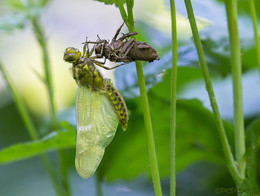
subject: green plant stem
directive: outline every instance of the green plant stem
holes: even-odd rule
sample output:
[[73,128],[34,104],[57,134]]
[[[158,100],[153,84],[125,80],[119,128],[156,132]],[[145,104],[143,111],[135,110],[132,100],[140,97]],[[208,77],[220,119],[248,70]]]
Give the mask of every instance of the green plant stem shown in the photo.
[[234,124],[235,144],[236,160],[239,164],[241,169],[240,172],[242,177],[245,178],[245,161],[243,165],[240,165],[244,154],[245,154],[245,142],[244,123],[243,114],[242,91],[242,86],[241,75],[242,71],[241,58],[240,46],[239,39],[237,23],[237,0],[225,0],[225,3],[227,16],[229,35],[231,55],[232,78],[233,84],[233,93],[234,115]]
[[251,13],[252,20],[254,31],[254,33],[256,48],[257,61],[259,72],[260,74],[260,46],[258,34],[257,21],[257,19],[255,5],[255,1],[253,0],[249,0],[250,13]]
[[[148,99],[146,91],[145,82],[142,68],[142,64],[139,60],[135,62],[136,66],[137,74],[140,91],[141,98],[142,102],[144,119],[146,134],[147,135],[148,147],[149,154],[151,165],[152,179],[153,179],[155,195],[157,196],[161,196],[162,194],[160,179],[158,166],[156,152],[152,127],[151,118],[149,107]],[[134,1],[132,0],[127,0],[127,15],[128,13],[126,24],[129,30],[129,32],[135,32],[134,22],[132,8],[133,10]],[[121,15],[124,21],[126,18],[126,11],[125,11],[122,3],[121,0],[116,0],[116,5],[119,7]]]
[[[32,121],[26,108],[24,103],[18,94],[8,75],[1,62],[0,63],[0,70],[2,73],[8,85],[8,87],[12,95],[17,108],[21,116],[29,135],[33,141],[40,139],[39,138],[39,137]],[[57,178],[55,173],[51,167],[51,166],[47,158],[43,153],[41,156],[40,154],[40,158],[52,181],[54,188],[57,194],[57,195],[62,196],[64,195],[62,190],[60,186]]]
[[50,64],[49,57],[47,49],[46,40],[44,35],[43,30],[37,18],[33,18],[32,20],[32,24],[34,31],[35,35],[40,46],[42,50],[43,60],[44,69],[45,73],[45,80],[44,80],[46,83],[48,91],[48,96],[50,104],[51,117],[53,128],[54,130],[58,128],[58,125],[56,117],[56,108],[54,100],[54,96],[53,85],[51,74]]
[[98,172],[99,174],[98,170],[97,173],[95,177],[96,192],[96,196],[102,196],[102,191],[101,180],[99,175]]
[[124,20],[128,28],[129,25],[128,24],[127,18],[127,14],[124,8],[122,2],[121,4],[121,0],[115,0],[116,6],[118,6],[122,19]]
[[149,155],[151,164],[152,176],[154,185],[155,195],[157,196],[161,196],[162,194],[161,186],[160,182],[160,178],[157,160],[156,151],[155,146],[153,133],[152,124],[150,116],[151,116],[150,113],[148,100],[146,92],[145,82],[143,74],[142,65],[140,61],[136,61],[136,67],[138,79],[138,83],[139,85],[141,98],[142,102],[144,119],[146,132],[147,136],[148,144]]
[[175,174],[176,176],[175,167],[175,144],[176,138],[175,140],[176,134],[176,100],[177,94],[176,90],[177,86],[177,34],[176,19],[175,4],[174,0],[170,0],[171,13],[171,17],[172,37],[172,60],[171,81],[171,101],[170,116],[171,114],[170,123],[170,194],[171,196],[175,196],[176,194],[176,183]]
[[[142,102],[144,119],[148,143],[148,148],[151,165],[152,175],[154,185],[155,195],[157,196],[161,196],[162,194],[161,186],[160,182],[160,178],[157,160],[155,145],[154,140],[152,125],[150,112],[149,107],[148,98],[147,96],[145,82],[143,73],[142,64],[140,61],[135,61],[137,73],[139,87],[140,89],[140,93]],[[134,2],[133,0],[127,0],[127,10],[128,16],[129,32],[135,32],[133,13],[132,11]]]
[[193,11],[192,6],[190,0],[185,0],[185,3],[192,32],[199,59],[205,82],[206,87],[209,97],[211,104],[211,105],[216,122],[221,141],[227,164],[227,166],[231,175],[236,183],[237,184],[241,184],[243,180],[243,178],[240,174],[238,170],[231,151],[227,138],[223,124],[218,108],[215,98],[215,97],[212,85],[210,79],[210,77],[205,58],[198,32],[197,25],[195,20]]
[[[49,57],[46,43],[47,43],[43,30],[38,20],[38,18],[34,17],[31,21],[32,23],[33,29],[38,42],[42,50],[43,59],[44,65],[45,76],[45,80],[48,92],[49,101],[50,105],[50,109],[52,125],[53,130],[54,130],[58,128],[58,122],[56,116],[56,108],[54,98],[53,84],[52,81],[50,65]],[[59,156],[60,162],[60,169],[62,177],[62,184],[67,193],[67,195],[70,195],[69,185],[68,183],[67,166],[65,157],[65,153],[63,149],[61,149],[57,151]]]

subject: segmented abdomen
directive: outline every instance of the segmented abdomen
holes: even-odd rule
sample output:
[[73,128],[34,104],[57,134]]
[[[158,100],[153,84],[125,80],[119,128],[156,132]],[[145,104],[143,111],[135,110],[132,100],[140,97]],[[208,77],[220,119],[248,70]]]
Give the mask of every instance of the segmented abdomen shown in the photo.
[[116,114],[122,126],[123,130],[126,130],[128,121],[128,113],[126,105],[124,100],[120,93],[118,92],[109,79],[105,79],[103,82],[103,89],[106,93],[111,104],[114,109],[114,111]]

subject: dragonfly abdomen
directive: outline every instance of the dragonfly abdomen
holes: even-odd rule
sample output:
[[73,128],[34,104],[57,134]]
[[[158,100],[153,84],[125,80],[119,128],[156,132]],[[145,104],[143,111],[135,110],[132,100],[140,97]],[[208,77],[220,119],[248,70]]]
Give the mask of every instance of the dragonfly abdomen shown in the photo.
[[124,100],[121,95],[112,84],[110,80],[108,79],[104,79],[103,84],[103,89],[106,93],[111,104],[122,126],[123,130],[126,130],[128,121],[128,113],[126,105]]

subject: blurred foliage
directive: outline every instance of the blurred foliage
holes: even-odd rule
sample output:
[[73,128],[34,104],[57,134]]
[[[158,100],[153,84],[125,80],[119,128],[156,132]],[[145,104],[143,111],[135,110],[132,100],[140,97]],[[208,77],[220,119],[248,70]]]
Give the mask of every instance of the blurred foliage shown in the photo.
[[[177,105],[176,169],[180,172],[177,178],[182,179],[182,174],[192,179],[190,170],[200,168],[208,174],[206,178],[201,177],[204,183],[212,187],[223,186],[224,181],[226,186],[232,184],[230,177],[227,171],[220,141],[212,113],[203,107],[203,103],[194,99],[188,100],[178,99]],[[128,64],[115,70],[116,85],[126,100],[130,115],[129,126],[126,132],[122,132],[120,127],[113,140],[106,150],[105,155],[98,169],[98,176],[109,181],[122,179],[129,180],[144,175],[149,176],[149,160],[141,106],[140,102],[138,84],[134,64]],[[170,38],[157,29],[140,22],[136,19],[136,29],[139,33],[139,40],[154,44],[154,39],[161,43],[156,46],[162,60],[144,65],[144,73],[147,84],[150,108],[152,117],[160,175],[166,179],[169,175],[169,132],[170,120],[169,109],[170,103],[171,59]],[[38,142],[23,142],[29,139],[23,135],[24,129],[15,109],[9,106],[0,106],[0,137],[1,144],[0,163],[12,162],[38,155],[45,151],[55,150],[61,148],[74,148],[76,134],[72,126],[66,123],[61,124],[64,129],[61,133],[52,130]],[[222,78],[231,75],[229,56],[229,43],[225,24],[219,26],[219,18],[215,18],[214,24],[200,32],[202,42],[209,68],[213,78]],[[14,12],[0,19],[0,30],[12,31],[17,28],[22,28],[26,25],[28,18],[37,16],[41,14],[48,1],[44,0],[39,1],[33,0],[22,1],[16,0],[4,1]],[[183,86],[194,82],[202,77],[195,48],[192,39],[179,43],[178,54],[178,66],[177,91],[180,92]],[[248,153],[247,158],[249,162],[248,167],[248,176],[252,176],[252,183],[255,187],[259,186],[259,174],[260,122],[259,118],[260,111],[252,117],[248,123],[247,134]],[[252,39],[248,39],[248,35],[241,33],[243,72],[245,73],[249,70],[253,70],[256,66],[256,53],[252,35]],[[249,15],[248,1],[239,0],[239,24],[241,29],[247,28]],[[224,122],[230,145],[233,150],[233,128],[230,123]],[[212,8],[205,11],[204,17],[212,19],[210,14],[214,15],[220,10]],[[107,4],[115,4],[114,0],[99,0]],[[260,1],[256,2],[257,13],[260,13]],[[223,1],[211,1],[216,3],[223,9]],[[203,167],[205,163],[210,165],[208,170]],[[74,120],[73,111],[69,118]],[[196,182],[201,174],[196,174]],[[4,142],[5,138],[10,142]],[[193,187],[184,187],[188,189]],[[198,1],[201,3],[206,1]]]
[[21,29],[25,27],[28,21],[28,19],[31,19],[35,17],[39,17],[43,11],[44,7],[45,7],[49,0],[24,0],[26,1],[18,0],[6,0],[2,3],[13,12],[12,13],[1,18],[0,23],[0,31],[12,31],[16,29]]
[[37,141],[22,143],[13,145],[0,151],[0,164],[7,163],[23,159],[29,158],[29,157],[41,154],[45,151],[55,150],[57,149],[64,148],[75,147],[76,143],[76,135],[74,130],[73,127],[69,126],[67,123],[63,122],[62,125],[68,130],[66,131],[56,131],[42,138],[41,140]]
[[[250,13],[248,1],[244,0],[238,0],[238,14],[244,16],[249,16],[249,12]],[[260,12],[260,3],[259,1],[255,1],[255,6],[257,14],[258,13]],[[224,3],[224,0],[216,0],[222,3]]]
[[[176,146],[178,159],[176,165],[177,170],[181,170],[192,163],[201,160],[218,163],[224,163],[223,156],[219,140],[215,122],[212,113],[205,109],[199,101],[195,100],[177,100],[177,112],[178,116],[177,121],[177,141]],[[106,150],[105,156],[99,168],[102,172],[99,172],[100,175],[105,176],[110,180],[121,179],[130,179],[138,176],[145,171],[149,174],[147,165],[149,164],[146,140],[141,108],[139,97],[127,101],[128,108],[130,112],[129,126],[127,132],[118,131],[113,141]],[[165,75],[162,81],[150,89],[149,96],[150,107],[155,133],[155,138],[157,149],[160,171],[161,175],[165,177],[169,175],[169,157],[165,156],[169,154],[169,121],[170,119],[168,106],[170,105],[170,96],[165,94],[161,94],[162,91],[167,92],[164,87],[169,88],[169,70]],[[4,162],[2,157],[6,157],[6,161],[16,160],[41,153],[44,150],[49,150],[54,148],[71,147],[75,144],[75,135],[70,126],[66,125],[68,132],[55,133],[51,133],[49,137],[44,137],[42,141],[30,143],[23,145],[20,144],[1,151],[0,154],[1,161]],[[188,78],[189,71],[194,73],[194,68],[188,68],[180,67],[183,78]],[[226,129],[231,142],[232,140],[232,126],[225,122]],[[10,159],[6,154],[16,150],[18,153],[12,153]],[[125,167],[131,161],[131,164],[126,171]],[[24,150],[24,153],[20,153]]]
[[[118,6],[116,2],[116,0],[93,0],[96,1],[103,2],[105,4],[109,5],[116,4],[114,5],[118,7]],[[121,1],[124,5],[126,2],[126,0],[121,0]]]
[[247,174],[249,181],[248,183],[250,183],[251,187],[254,187],[258,193],[260,191],[259,182],[259,177],[258,175],[260,171],[259,159],[256,158],[259,157],[260,141],[260,132],[259,134],[260,126],[260,118],[256,118],[253,122],[249,123],[251,124],[247,127],[246,132],[246,139],[247,149],[244,158],[247,162]]
[[[178,113],[177,124],[176,153],[176,167],[177,171],[182,170],[192,163],[199,161],[205,161],[224,164],[222,149],[219,143],[218,135],[213,116],[210,112],[203,108],[200,102],[196,100],[177,100],[177,115]],[[143,122],[141,112],[140,110],[138,113],[132,113],[131,120],[129,123],[129,130],[124,133],[118,131],[113,141],[108,147],[99,169],[99,174],[105,176],[108,180],[123,179],[130,179],[144,173],[149,173],[149,160]],[[162,177],[167,177],[169,174],[169,146],[169,121],[170,119],[169,110],[166,109],[169,104],[169,100],[164,100],[152,93],[149,93],[149,101],[154,129],[154,133],[160,173]],[[225,126],[230,140],[232,133],[232,126],[225,122]],[[134,103],[138,104],[139,102]]]

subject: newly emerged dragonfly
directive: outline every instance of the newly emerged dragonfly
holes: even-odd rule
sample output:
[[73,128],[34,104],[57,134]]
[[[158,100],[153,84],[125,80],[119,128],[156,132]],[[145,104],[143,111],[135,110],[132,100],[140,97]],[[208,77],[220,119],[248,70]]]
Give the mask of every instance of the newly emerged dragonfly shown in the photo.
[[118,122],[119,120],[124,131],[127,127],[128,117],[127,108],[123,98],[113,85],[111,81],[102,77],[100,73],[95,66],[95,59],[91,57],[94,47],[90,52],[87,45],[84,45],[83,56],[78,49],[71,47],[67,48],[64,53],[64,60],[73,64],[72,69],[73,77],[78,85],[78,88],[76,100],[76,110],[77,132],[77,140],[75,164],[78,174],[84,178],[89,178],[96,170],[103,156],[105,148],[106,148],[113,138],[117,128]]

